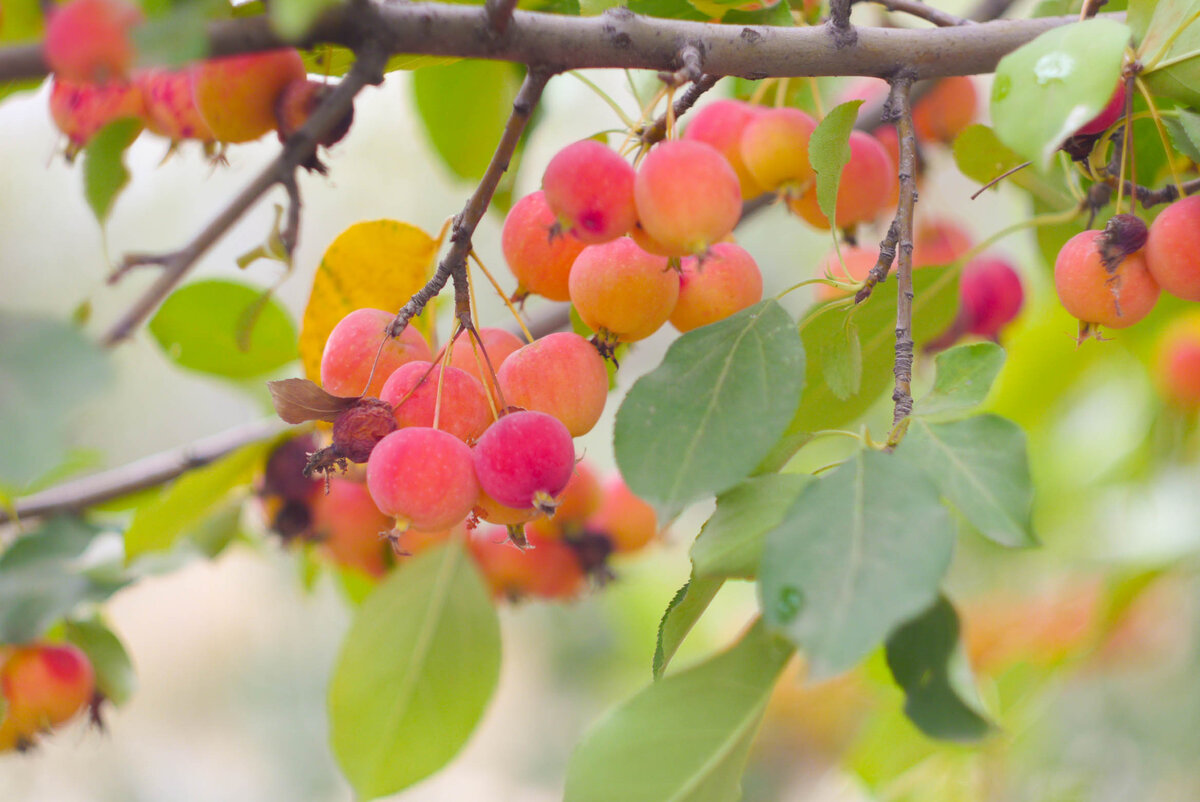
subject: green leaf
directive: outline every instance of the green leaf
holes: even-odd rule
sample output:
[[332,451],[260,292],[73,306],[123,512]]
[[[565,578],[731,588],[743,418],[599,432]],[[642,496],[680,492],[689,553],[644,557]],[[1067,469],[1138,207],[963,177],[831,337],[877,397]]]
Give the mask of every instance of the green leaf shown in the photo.
[[87,656],[95,672],[97,690],[115,705],[122,706],[137,688],[136,675],[127,651],[121,641],[99,617],[86,620],[68,620],[64,622],[64,630],[66,639],[81,649]]
[[207,57],[210,51],[207,30],[208,25],[217,12],[229,6],[219,0],[186,0],[176,3],[164,3],[160,13],[148,9],[151,18],[131,32],[138,66],[178,66]]
[[97,220],[103,225],[107,220],[116,197],[128,183],[130,175],[124,163],[124,153],[141,132],[144,123],[134,118],[122,118],[106,125],[89,140],[84,150],[83,174],[86,198]]
[[1200,162],[1200,114],[1182,109],[1178,109],[1175,117],[1164,117],[1162,121],[1169,133],[1173,144],[1177,150],[1194,162]]
[[978,415],[962,421],[947,423],[930,423],[920,418],[914,418],[895,455],[926,473],[940,491],[984,536],[1001,545],[1012,547],[1028,547],[1038,543],[1032,532],[1031,516],[1033,489],[1030,477],[1024,432],[1015,423],[995,415]]
[[0,488],[5,485],[19,491],[60,464],[67,456],[67,436],[71,428],[71,415],[82,401],[102,395],[112,375],[110,358],[75,327],[56,319],[36,317],[0,309]]
[[668,605],[659,624],[655,652],[651,671],[655,680],[660,679],[681,643],[705,611],[724,583],[724,579],[703,578],[699,579],[693,575],[677,592]]
[[822,375],[831,392],[841,400],[847,399],[859,391],[862,381],[862,350],[854,315],[843,315],[841,327],[820,327],[814,330],[810,347],[813,359],[823,366]]
[[810,163],[816,173],[816,191],[819,208],[831,224],[831,228],[836,230],[836,203],[842,170],[849,161],[851,153],[848,140],[857,118],[858,109],[864,101],[854,100],[839,105],[830,111],[814,130],[810,139],[808,155]]
[[[847,398],[840,398],[824,377],[832,369],[820,357],[819,343],[831,339],[845,324],[844,313],[835,311],[823,314],[810,321],[802,330],[802,337],[809,359],[804,393],[785,435],[790,439],[799,433],[839,427],[853,421],[863,414],[894,383],[893,368],[896,315],[897,282],[890,279],[876,287],[868,300],[850,312],[859,331],[862,359],[862,377],[858,391]],[[945,268],[922,268],[914,271],[913,336],[918,348],[927,341],[941,334],[953,320],[959,305],[957,275]]]
[[751,478],[718,496],[715,511],[702,528],[690,550],[694,575],[698,577],[736,578],[751,579],[756,577],[762,558],[765,535],[779,524],[799,494],[812,480],[812,476],[801,474],[768,474]]
[[127,562],[144,554],[169,550],[181,538],[209,519],[235,489],[249,484],[264,463],[273,443],[266,441],[246,446],[210,465],[190,471],[161,491],[150,501],[139,507],[125,536],[125,550]]
[[[414,97],[418,113],[437,153],[453,174],[462,179],[477,180],[483,175],[509,116],[520,84],[520,71],[509,63],[477,60],[464,60],[441,66],[427,66],[413,73]],[[465,103],[460,91],[463,86],[472,87],[472,100]]]
[[701,664],[653,683],[611,712],[588,731],[571,756],[567,769],[565,802],[732,802],[740,798],[740,778],[753,738],[773,686],[791,654],[791,649],[756,623],[735,647]]
[[1018,154],[1044,170],[1063,141],[1102,110],[1109,100],[1118,81],[1125,49],[1130,39],[1130,30],[1124,25],[1108,18],[1095,18],[1049,30],[1004,57],[998,64],[991,97],[991,114],[998,138]]
[[[353,65],[355,58],[353,51],[348,48],[336,45],[322,44],[301,53],[308,73],[321,76],[339,77],[345,75]],[[422,67],[452,64],[460,60],[456,57],[431,56],[410,54],[400,54],[390,57],[384,68],[384,74],[399,70],[415,70]]]
[[972,124],[962,131],[953,143],[953,152],[956,164],[961,172],[970,179],[985,184],[1026,160],[1001,142],[992,128],[982,124]]
[[398,792],[441,768],[462,748],[481,716],[497,684],[500,662],[500,635],[497,614],[482,580],[460,542],[453,542],[414,557],[389,575],[356,611],[333,672],[329,693],[330,737],[334,755],[359,798],[370,799]]
[[0,43],[28,42],[39,39],[44,31],[45,19],[41,3],[37,0],[4,0],[0,19]]
[[943,596],[925,612],[898,629],[888,639],[886,645],[887,663],[894,677],[906,694],[905,713],[922,732],[935,738],[959,741],[977,740],[988,734],[990,730],[959,635],[959,621],[954,606]]
[[710,15],[703,13],[686,0],[629,0],[624,4],[635,13],[651,17],[707,22],[711,19]]
[[[207,279],[186,285],[170,295],[148,324],[150,332],[172,361],[184,368],[231,378],[248,378],[263,375],[297,359],[297,331],[286,310],[274,298],[264,298],[262,289],[226,279]],[[248,349],[239,345],[239,332],[249,324]],[[257,313],[252,322],[247,318],[251,312]]]
[[982,404],[989,392],[1005,361],[1005,351],[998,345],[989,341],[956,346],[938,354],[935,359],[936,370],[934,388],[914,405],[913,414],[928,417],[948,417],[965,413]]
[[1200,10],[1200,0],[1159,0],[1151,9],[1139,3],[1132,10],[1135,30],[1146,27],[1137,49],[1139,60],[1145,68],[1141,75],[1148,87],[1157,95],[1165,95],[1191,106],[1200,105],[1200,92],[1194,84],[1200,72],[1200,25],[1196,24]]
[[128,577],[122,572],[119,539],[77,519],[63,517],[51,519],[16,539],[0,556],[0,643],[20,643],[37,639],[50,626],[73,611],[81,603],[103,601],[128,583]]
[[618,465],[632,492],[655,506],[663,521],[694,500],[729,489],[750,473],[781,435],[804,386],[804,350],[792,319],[777,301],[768,299],[719,322],[684,334],[670,346],[660,366],[634,383],[616,415],[614,445]]
[[779,526],[768,534],[759,576],[760,593],[765,620],[772,629],[785,635],[806,654],[813,676],[830,676],[852,667],[903,622],[924,610],[937,598],[939,583],[950,561],[954,538],[951,520],[933,485],[919,472],[895,456],[870,450],[862,452],[803,490]]
[[[792,15],[792,10],[787,0],[777,0],[779,1],[762,9],[752,10],[731,9],[721,16],[722,24],[746,25],[795,26],[796,22]],[[732,4],[737,4],[738,0],[728,0]]]
[[272,28],[282,39],[290,41],[299,40],[306,34],[320,15],[327,10],[341,4],[342,0],[271,0],[268,11]]

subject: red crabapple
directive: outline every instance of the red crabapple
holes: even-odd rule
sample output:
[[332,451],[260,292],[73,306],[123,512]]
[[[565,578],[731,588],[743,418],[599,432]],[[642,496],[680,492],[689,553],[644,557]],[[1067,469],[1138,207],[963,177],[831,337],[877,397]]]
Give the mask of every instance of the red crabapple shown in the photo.
[[[853,131],[849,136],[850,159],[843,169],[840,180],[835,211],[837,225],[841,228],[872,220],[887,208],[893,199],[898,181],[894,166],[886,151],[877,139],[860,131]],[[815,227],[828,230],[831,225],[818,206],[815,187],[801,195],[788,201],[789,209]]]
[[483,385],[470,374],[452,367],[446,367],[443,371],[440,365],[424,361],[413,361],[395,370],[380,390],[380,399],[393,407],[395,422],[399,428],[414,426],[433,427],[438,400],[438,388],[441,384],[441,396],[437,427],[468,443],[474,442],[492,422],[491,413]]
[[639,222],[631,230],[629,235],[640,248],[648,253],[660,256],[671,257],[675,255],[672,249],[659,243],[648,234]]
[[1200,301],[1200,196],[1193,195],[1172,203],[1157,216],[1150,227],[1145,249],[1146,264],[1158,285],[1164,290],[1180,298],[1191,301]]
[[571,232],[552,236],[552,231],[556,221],[555,215],[547,203],[543,191],[537,191],[526,196],[513,205],[505,219],[501,241],[501,246],[506,260],[519,285],[513,299],[518,300],[531,293],[556,301],[569,301],[568,278],[572,263],[586,245]]
[[388,338],[387,331],[395,315],[383,310],[366,308],[352,311],[335,326],[325,344],[321,364],[321,384],[328,393],[344,397],[364,395],[378,397],[384,383],[397,368],[409,362],[419,360],[429,361],[432,357],[427,343],[417,329],[410,325],[396,338]]
[[318,493],[312,502],[313,534],[320,539],[322,549],[338,565],[355,569],[371,576],[382,576],[387,570],[387,547],[380,535],[392,527],[392,520],[378,509],[365,485],[340,477],[330,477],[327,493]]
[[762,300],[762,277],[756,262],[750,254],[738,245],[730,243],[717,243],[702,257],[692,257],[682,260],[678,300],[669,318],[672,325],[682,333],[723,319]]
[[1075,131],[1075,136],[1097,135],[1105,131],[1124,115],[1126,103],[1126,86],[1124,80],[1120,80],[1105,106],[1095,117]]
[[494,597],[514,600],[529,596],[548,599],[566,599],[574,597],[582,590],[585,580],[584,572],[572,549],[560,541],[543,540],[535,532],[528,535],[528,548],[522,549],[510,543],[507,531],[498,527],[488,527],[475,530],[469,542],[469,548]]
[[603,359],[595,346],[579,335],[571,332],[551,333],[523,347],[511,355],[498,372],[498,379],[505,401],[511,406],[548,413],[561,421],[573,437],[581,436],[592,429],[603,412],[609,388],[608,374]]
[[[823,278],[828,274],[835,280],[848,283],[864,281],[872,268],[876,265],[879,257],[879,251],[857,246],[849,246],[843,245],[840,251],[845,267],[839,262],[837,251],[830,251],[819,264],[816,273],[817,278]],[[817,284],[816,295],[818,301],[830,301],[850,294],[846,291],[826,284]]]
[[444,431],[425,427],[406,427],[387,435],[375,448],[367,465],[367,486],[376,506],[385,514],[394,518],[396,529],[402,532],[410,528],[425,531],[436,531],[450,528],[464,519],[475,505],[479,492],[471,450],[463,441]]
[[504,329],[483,327],[477,330],[483,346],[477,361],[475,349],[479,347],[479,343],[472,344],[468,339],[469,334],[462,336],[452,352],[449,366],[463,370],[478,380],[492,395],[496,403],[500,406],[500,399],[496,389],[495,380],[488,367],[490,361],[491,370],[497,372],[510,355],[521,348],[524,344],[521,338]]
[[[274,110],[277,134],[281,142],[285,142],[305,124],[319,106],[334,90],[334,86],[323,82],[302,79],[288,82],[276,98]],[[319,140],[318,144],[328,148],[342,140],[348,132],[353,122],[353,107]]]
[[694,113],[682,136],[684,140],[698,141],[710,145],[723,155],[737,175],[743,199],[756,197],[767,191],[752,175],[741,154],[741,140],[744,128],[762,111],[759,107],[740,101],[729,99],[722,99],[708,104]]
[[218,141],[230,143],[249,142],[276,128],[276,102],[289,82],[306,80],[305,66],[299,52],[292,47],[216,58],[196,63],[190,69],[196,105]]
[[809,160],[808,149],[809,140],[817,124],[811,116],[795,108],[783,107],[763,111],[745,125],[740,142],[741,155],[748,169],[758,183],[769,191],[789,190],[796,193],[813,177],[814,172]]
[[552,209],[564,232],[569,232],[585,243],[595,244],[610,241],[627,233],[637,220],[637,212],[634,203],[634,169],[619,154],[595,140],[581,140],[565,147],[552,158],[543,176],[542,186],[547,204]]
[[581,460],[576,465],[571,477],[563,491],[556,500],[557,507],[552,517],[543,516],[531,521],[527,528],[527,533],[531,531],[546,539],[558,539],[581,532],[586,522],[599,508],[603,500],[603,491],[595,473]]
[[1190,311],[1172,320],[1158,336],[1155,348],[1153,371],[1156,384],[1169,403],[1187,410],[1200,409],[1200,312]]
[[1001,330],[1016,317],[1022,307],[1024,295],[1021,279],[1007,260],[997,257],[984,257],[973,260],[964,267],[960,277],[960,314],[964,317],[965,331],[983,337],[995,339]]
[[474,448],[474,462],[480,488],[500,504],[517,509],[535,507],[549,514],[555,509],[554,497],[561,493],[570,479],[575,462],[574,444],[566,427],[553,416],[538,411],[523,411],[505,415],[489,427]]
[[647,253],[626,237],[602,245],[590,246],[581,253],[573,266],[570,279],[571,300],[583,321],[606,341],[632,342],[650,336],[667,321],[678,297],[679,277],[677,272],[669,269],[667,258]]
[[45,32],[44,56],[52,72],[60,78],[71,82],[100,84],[112,81],[125,82],[135,57],[135,51],[128,32],[143,20],[143,14],[138,6],[125,0],[72,0],[52,9]]
[[174,141],[187,140],[214,141],[214,136],[195,105],[191,79],[187,70],[174,70],[163,68],[154,68],[137,72],[134,77],[134,83],[141,88],[144,102],[144,120],[149,131]]
[[952,220],[937,218],[927,218],[919,222],[914,233],[914,246],[912,261],[914,267],[945,265],[955,262],[972,247],[973,241],[969,232],[963,227]]
[[1134,324],[1150,313],[1161,291],[1147,267],[1143,250],[1130,253],[1108,270],[1102,260],[1100,250],[1105,235],[1102,231],[1088,230],[1075,235],[1064,244],[1056,259],[1054,271],[1055,288],[1061,303],[1068,312],[1085,324],[1097,324],[1113,328],[1123,328]]
[[52,82],[49,106],[54,125],[69,138],[68,157],[72,156],[80,150],[97,131],[115,120],[126,117],[142,118],[144,106],[142,93],[135,84],[119,83],[97,84],[76,84],[55,77]]
[[22,736],[29,737],[38,732],[66,722],[87,706],[92,700],[95,690],[94,672],[91,663],[81,650],[70,644],[53,644],[35,643],[14,648],[0,668],[0,690],[8,706],[3,717]]
[[716,149],[702,142],[689,140],[660,142],[644,159],[637,173],[634,189],[638,219],[648,236],[676,256],[700,254],[732,232],[741,215],[742,199],[738,177],[729,163]]
[[605,486],[604,499],[599,509],[587,523],[587,528],[607,535],[615,552],[630,552],[640,550],[656,536],[658,529],[656,513],[651,506],[632,492],[620,477],[616,477]]
[[978,93],[971,78],[964,76],[954,76],[938,80],[931,89],[914,103],[912,110],[913,124],[917,137],[926,142],[951,143],[959,133],[974,121],[978,103]]

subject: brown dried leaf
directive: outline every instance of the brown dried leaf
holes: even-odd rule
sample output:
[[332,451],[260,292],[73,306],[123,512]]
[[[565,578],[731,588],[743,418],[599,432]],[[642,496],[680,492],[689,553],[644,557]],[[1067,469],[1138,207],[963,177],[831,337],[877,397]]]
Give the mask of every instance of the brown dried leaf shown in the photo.
[[340,413],[352,406],[359,400],[355,397],[341,397],[330,394],[315,383],[306,379],[294,378],[267,382],[277,414],[287,423],[296,424],[314,420],[333,422]]

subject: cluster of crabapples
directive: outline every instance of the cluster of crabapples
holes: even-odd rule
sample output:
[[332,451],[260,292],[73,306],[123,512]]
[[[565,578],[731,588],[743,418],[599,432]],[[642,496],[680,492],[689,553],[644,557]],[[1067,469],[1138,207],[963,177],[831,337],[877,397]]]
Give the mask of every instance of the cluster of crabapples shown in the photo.
[[22,645],[0,646],[0,752],[27,749],[36,744],[38,736],[68,722],[96,704],[97,700],[93,667],[85,654],[69,643],[34,642]]
[[[209,59],[178,68],[133,69],[136,56],[130,33],[144,21],[141,9],[126,0],[71,0],[50,13],[43,52],[53,74],[49,109],[56,125],[68,139],[67,155],[72,158],[103,127],[121,118],[134,118],[150,131],[175,143],[190,140],[201,142],[210,153],[218,143],[243,143],[252,141],[275,129],[282,141],[304,124],[330,88],[308,79],[301,53],[291,48]],[[351,122],[348,116],[319,143],[328,147],[342,138]]]
[[[580,334],[556,332],[526,345],[504,329],[481,328],[478,342],[451,344],[435,357],[421,333],[410,325],[395,339],[388,335],[393,315],[382,310],[360,309],[344,317],[329,335],[322,358],[320,383],[331,395],[357,399],[332,424],[332,446],[314,453],[312,441],[298,438],[277,449],[266,466],[264,491],[273,528],[286,536],[318,540],[331,560],[375,577],[384,573],[397,557],[411,556],[468,528],[470,550],[497,597],[568,598],[578,594],[588,576],[606,577],[609,554],[637,552],[653,540],[659,529],[653,508],[630,492],[619,477],[602,484],[591,469],[577,461],[573,438],[592,429],[603,411],[608,391],[608,372],[597,348]],[[322,480],[304,478],[301,468],[335,463],[366,463],[365,472],[353,470]]]

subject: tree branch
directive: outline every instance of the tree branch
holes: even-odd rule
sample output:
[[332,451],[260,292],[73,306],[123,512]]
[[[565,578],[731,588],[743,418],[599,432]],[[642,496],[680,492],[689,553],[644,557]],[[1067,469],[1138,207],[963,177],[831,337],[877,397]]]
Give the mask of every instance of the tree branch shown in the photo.
[[906,76],[893,79],[888,101],[892,115],[896,115],[900,150],[900,161],[898,172],[900,187],[896,223],[898,230],[897,276],[898,288],[894,372],[895,380],[893,425],[897,425],[912,412],[911,380],[914,346],[912,335],[912,303],[914,296],[912,276],[913,228],[914,207],[917,200],[916,175],[916,142],[909,95],[912,79]]
[[[1076,21],[1075,17],[1052,17],[930,29],[859,27],[856,47],[839,47],[825,27],[780,27],[713,24],[639,16],[619,6],[593,18],[515,11],[503,35],[497,35],[486,7],[426,2],[422,3],[390,3],[373,9],[369,26],[363,24],[363,10],[369,4],[345,3],[325,14],[300,46],[330,43],[358,49],[375,40],[390,53],[410,53],[557,65],[562,68],[625,68],[675,71],[682,46],[692,45],[703,54],[705,73],[751,78],[844,75],[890,76],[909,64],[916,79],[992,72],[1000,58],[1046,30]],[[222,21],[209,27],[210,53],[222,55],[287,46],[272,30],[264,16]],[[23,46],[0,50],[0,80],[39,78],[48,73],[38,47]]]
[[[700,97],[717,83],[719,76],[705,74],[692,84],[673,104],[673,116],[677,119],[688,111],[697,101]],[[644,128],[638,135],[643,147],[648,147],[662,140],[666,135],[668,116],[665,112],[650,125]]]
[[428,283],[411,298],[398,312],[389,329],[390,336],[398,337],[412,318],[421,312],[427,303],[440,292],[452,277],[455,284],[455,316],[465,329],[473,328],[470,313],[468,283],[466,279],[466,260],[471,251],[473,234],[489,205],[497,185],[506,170],[530,116],[554,70],[542,67],[530,67],[513,104],[513,109],[484,176],[453,223],[450,238],[450,248]]
[[924,20],[940,27],[950,27],[974,24],[974,21],[955,16],[930,6],[920,0],[869,0],[882,6],[889,11],[904,13]]
[[129,337],[178,284],[207,250],[214,244],[274,185],[281,184],[288,190],[291,205],[287,231],[292,231],[294,218],[299,209],[294,174],[315,152],[318,143],[326,133],[338,124],[352,108],[354,99],[364,87],[381,81],[387,53],[379,47],[366,47],[344,79],[314,112],[312,116],[284,145],[279,155],[206,226],[183,249],[160,256],[141,254],[131,255],[112,278],[118,279],[133,265],[159,264],[164,269],[154,282],[126,313],[112,326],[103,339],[105,346],[114,346]]

